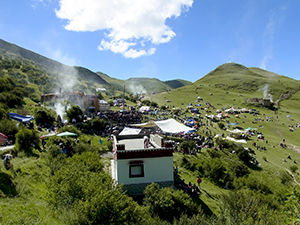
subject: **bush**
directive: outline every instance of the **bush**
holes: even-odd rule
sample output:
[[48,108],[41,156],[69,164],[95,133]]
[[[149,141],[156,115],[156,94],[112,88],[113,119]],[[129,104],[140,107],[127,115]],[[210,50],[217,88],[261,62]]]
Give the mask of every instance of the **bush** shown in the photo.
[[67,117],[69,122],[73,122],[72,121],[74,118],[76,121],[77,122],[82,121],[83,112],[79,106],[72,106],[71,108],[66,111],[66,117]]
[[36,131],[34,130],[30,130],[26,128],[22,128],[24,129],[20,129],[18,133],[16,135],[16,142],[15,146],[17,151],[19,152],[23,151],[27,155],[32,155],[32,151],[35,147],[35,149],[39,149],[39,146],[40,142],[39,137]]
[[17,134],[18,130],[16,121],[10,120],[12,119],[5,119],[7,118],[0,120],[0,129],[1,133],[6,134],[4,135],[13,137],[13,142],[16,134]]
[[224,123],[220,122],[218,122],[218,125],[220,129],[224,129],[225,126]]
[[42,108],[37,111],[36,111],[34,115],[36,122],[37,126],[39,124],[45,125],[46,124],[49,126],[53,125],[53,122],[54,124],[56,114],[55,111],[52,110],[47,108]]
[[67,125],[61,128],[59,128],[59,133],[65,132],[67,131],[73,133],[77,133],[75,134],[80,135],[82,134],[80,130],[74,126],[72,125]]
[[292,182],[292,180],[293,180],[291,175],[286,171],[282,170],[283,171],[279,171],[279,177],[281,181],[281,183],[286,184],[288,184]]
[[180,218],[181,214],[185,214],[189,216],[198,213],[198,207],[192,200],[189,195],[185,193],[181,190],[175,190],[171,188],[164,188],[160,189],[158,183],[152,183],[146,187],[145,192],[144,205],[149,207],[152,216],[159,216],[160,219],[167,220],[171,222],[174,218]]
[[222,224],[285,224],[283,220],[282,213],[274,210],[279,206],[273,204],[269,197],[258,194],[251,192],[234,191],[222,196],[222,204],[220,212],[221,212],[220,218],[223,218],[224,220]]
[[231,186],[230,184],[232,183],[232,179],[227,172],[225,165],[220,158],[214,158],[206,162],[206,164],[204,167],[204,172],[205,176],[207,176],[213,179],[213,181],[222,186],[224,185]]
[[290,169],[294,174],[298,169],[299,168],[295,165],[292,165],[291,167],[290,165]]
[[65,161],[65,166],[56,171],[49,184],[50,196],[49,200],[51,205],[57,208],[58,212],[63,212],[61,218],[65,223],[74,224],[141,224],[141,217],[140,208],[136,202],[122,191],[122,186],[116,185],[108,173],[104,172],[104,165],[99,155],[95,153],[86,152],[81,155],[75,155]]
[[195,146],[195,141],[184,141],[180,143],[178,147],[180,151],[181,150],[192,150]]

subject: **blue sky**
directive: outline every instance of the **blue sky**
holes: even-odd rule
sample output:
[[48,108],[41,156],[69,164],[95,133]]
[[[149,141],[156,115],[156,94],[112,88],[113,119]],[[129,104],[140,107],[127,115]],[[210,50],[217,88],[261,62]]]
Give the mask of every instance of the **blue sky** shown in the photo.
[[242,64],[248,67],[257,67],[296,79],[300,79],[300,34],[299,30],[300,20],[300,1],[296,0],[226,0],[106,0],[0,0],[0,38],[4,40],[35,52],[68,65],[85,67],[95,72],[99,71],[117,79],[127,79],[131,77],[144,77],[157,78],[161,80],[184,79],[194,82],[223,63],[234,62]]

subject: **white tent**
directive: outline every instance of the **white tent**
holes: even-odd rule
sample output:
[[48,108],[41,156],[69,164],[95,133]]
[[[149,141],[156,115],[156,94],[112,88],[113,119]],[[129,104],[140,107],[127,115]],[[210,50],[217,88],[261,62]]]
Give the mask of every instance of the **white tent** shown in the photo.
[[150,106],[141,106],[139,110],[139,112],[143,112],[141,113],[148,112],[150,110]]
[[133,128],[125,127],[119,135],[136,135],[140,133],[141,131],[141,129]]
[[232,133],[241,133],[246,132],[238,129],[230,130],[228,129],[226,130]]
[[130,124],[130,126],[143,127],[155,127],[152,125],[156,124],[163,132],[170,133],[177,133],[184,132],[193,131],[194,129],[184,125],[185,124],[180,123],[177,121],[173,119],[167,119],[169,120],[157,121],[149,121],[148,123],[136,124]]
[[187,132],[193,130],[195,130],[194,129],[184,125],[185,124],[180,123],[177,121],[173,119],[167,119],[169,120],[158,121],[154,121],[161,130],[168,133],[174,133]]
[[239,140],[228,136],[227,135],[226,140],[232,141],[238,143],[245,143],[246,145],[247,141],[244,139],[239,139]]

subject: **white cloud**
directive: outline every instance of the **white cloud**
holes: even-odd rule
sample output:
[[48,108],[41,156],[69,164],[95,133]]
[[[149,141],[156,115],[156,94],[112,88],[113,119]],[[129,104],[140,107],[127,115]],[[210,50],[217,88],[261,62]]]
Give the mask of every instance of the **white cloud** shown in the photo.
[[[116,53],[120,53],[126,57],[135,58],[144,55],[149,55],[154,54],[155,49],[149,45],[156,45],[169,42],[176,34],[172,29],[165,24],[166,19],[180,16],[182,12],[187,11],[192,5],[194,0],[100,0],[60,0],[60,8],[55,10],[57,17],[68,20],[68,24],[64,28],[68,30],[86,32],[84,31],[91,31],[104,30],[109,31],[104,40],[103,38],[98,48],[100,50],[110,50]],[[149,46],[147,51],[147,44]]]
[[281,8],[274,10],[276,9],[271,10],[269,14],[268,22],[264,31],[263,38],[264,55],[261,61],[260,68],[265,69],[267,69],[267,64],[273,57],[273,47],[274,37],[280,26],[284,20],[285,19],[285,15],[286,7],[279,7]]

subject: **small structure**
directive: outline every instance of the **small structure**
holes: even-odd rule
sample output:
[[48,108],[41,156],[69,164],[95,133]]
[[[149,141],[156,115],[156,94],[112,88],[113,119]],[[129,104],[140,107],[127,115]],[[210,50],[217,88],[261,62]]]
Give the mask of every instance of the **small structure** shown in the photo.
[[151,111],[153,111],[150,106],[141,106],[138,111],[142,113],[147,113]]
[[158,183],[161,187],[172,186],[174,182],[173,169],[173,141],[166,141],[158,135],[145,136],[142,132],[142,134],[115,136],[113,136],[113,159],[111,162],[112,174],[112,178],[116,180],[118,184],[124,184],[124,189],[131,195],[141,195],[146,186],[153,182]]
[[98,95],[87,95],[82,92],[78,91],[79,92],[70,91],[72,92],[57,93],[43,94],[41,95],[41,99],[42,103],[47,102],[51,102],[51,101],[55,102],[59,102],[63,100],[67,100],[71,102],[76,105],[77,105],[86,110],[93,111],[105,111],[110,109],[110,105],[104,100],[99,100],[99,99]]
[[270,98],[249,98],[248,101],[249,104],[258,105],[259,105],[269,108],[273,106],[274,104],[271,100]]
[[8,138],[7,136],[1,133],[0,134],[0,146],[5,145],[7,144]]
[[107,101],[103,100],[99,100],[98,105],[99,103],[99,111],[106,111],[110,109],[110,105]]
[[116,98],[118,99],[113,100],[114,106],[127,106],[126,101],[125,100],[121,98]]

